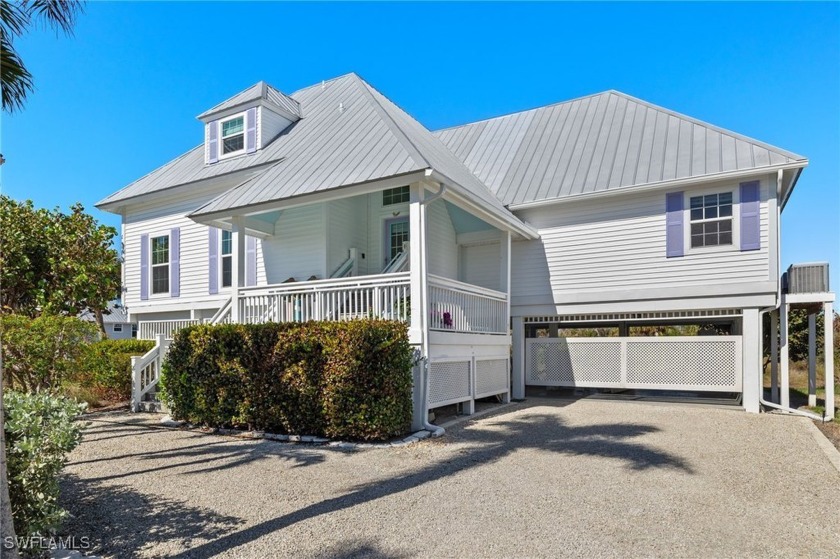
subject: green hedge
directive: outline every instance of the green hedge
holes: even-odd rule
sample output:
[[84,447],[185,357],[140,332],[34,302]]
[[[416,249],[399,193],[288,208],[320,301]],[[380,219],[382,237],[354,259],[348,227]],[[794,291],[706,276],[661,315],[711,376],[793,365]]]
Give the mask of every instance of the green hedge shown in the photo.
[[76,384],[95,391],[99,397],[111,400],[130,400],[132,383],[131,368],[131,357],[145,355],[156,343],[148,340],[126,339],[115,340],[108,339],[87,345],[79,361],[78,369],[72,379]]
[[163,397],[176,418],[215,427],[243,427],[281,433],[318,435],[363,440],[384,439],[405,433],[410,427],[412,407],[411,393],[413,356],[405,324],[380,320],[358,320],[347,322],[320,322],[248,325],[193,326],[179,331],[171,345],[162,374]]
[[61,522],[66,515],[65,511],[58,506],[59,489],[58,476],[66,461],[66,456],[81,440],[83,425],[73,420],[86,409],[84,404],[79,404],[67,398],[43,392],[29,393],[6,391],[4,395],[4,427],[7,457],[9,488],[13,519],[17,536],[25,538],[29,536],[48,536]]

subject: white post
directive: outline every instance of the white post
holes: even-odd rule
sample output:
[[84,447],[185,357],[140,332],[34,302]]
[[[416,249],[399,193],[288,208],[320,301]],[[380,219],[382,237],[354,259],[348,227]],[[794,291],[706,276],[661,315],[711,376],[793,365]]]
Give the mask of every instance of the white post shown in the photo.
[[525,398],[525,338],[524,321],[523,317],[512,317],[512,398],[516,400],[521,400]]
[[507,232],[503,232],[500,244],[501,258],[501,283],[500,290],[506,293],[506,301],[503,328],[504,332],[509,332],[511,304],[511,234],[508,230]]
[[809,312],[808,319],[808,406],[813,407],[817,405],[816,388],[816,313]]
[[824,337],[825,371],[826,393],[825,399],[826,417],[833,418],[835,413],[835,409],[834,386],[835,382],[834,373],[834,351],[833,328],[833,318],[834,320],[833,306],[831,302],[826,302],[824,305]]
[[240,217],[234,217],[232,221],[232,258],[233,268],[231,291],[232,298],[231,305],[231,319],[232,323],[240,323],[240,312],[239,291],[245,284],[245,230]]
[[761,345],[762,335],[758,309],[748,309],[743,310],[742,325],[742,335],[743,353],[742,357],[743,375],[743,405],[747,412],[756,413],[760,412],[760,397],[763,386],[763,380],[761,372]]
[[139,412],[140,392],[140,382],[137,364],[141,357],[137,356],[131,356],[130,361],[131,361],[132,381],[131,412]]
[[428,314],[426,299],[427,290],[426,281],[426,263],[427,259],[425,231],[426,208],[423,203],[424,195],[424,187],[417,182],[410,186],[409,225],[410,295],[411,318],[409,328],[409,342],[418,348],[422,359],[414,369],[412,431],[420,430],[427,419],[428,410],[425,395],[426,376],[428,372],[427,362],[428,356],[428,345],[426,325]]
[[775,403],[779,402],[779,326],[779,319],[778,310],[775,310],[770,313],[770,353],[771,401]]
[[780,318],[780,341],[781,345],[780,366],[780,387],[781,393],[779,402],[782,407],[789,408],[790,404],[789,377],[789,349],[788,330],[789,306],[785,301],[783,294],[783,302],[780,308],[781,313]]

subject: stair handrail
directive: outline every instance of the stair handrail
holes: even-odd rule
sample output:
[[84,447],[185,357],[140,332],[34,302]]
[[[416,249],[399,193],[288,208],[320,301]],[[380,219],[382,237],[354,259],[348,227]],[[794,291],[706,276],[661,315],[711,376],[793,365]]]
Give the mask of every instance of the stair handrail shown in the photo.
[[226,317],[230,315],[232,304],[233,298],[231,295],[226,301],[214,315],[210,320],[209,323],[213,325],[222,323]]

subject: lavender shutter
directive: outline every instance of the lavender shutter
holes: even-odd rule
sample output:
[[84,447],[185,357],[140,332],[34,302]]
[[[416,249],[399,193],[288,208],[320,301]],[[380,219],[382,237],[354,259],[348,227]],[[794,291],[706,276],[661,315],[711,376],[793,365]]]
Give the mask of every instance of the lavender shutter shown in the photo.
[[666,257],[680,257],[684,255],[684,237],[683,224],[684,220],[683,209],[683,192],[666,193]]
[[245,264],[246,268],[245,282],[245,286],[254,286],[257,284],[256,279],[257,272],[256,253],[256,238],[248,236],[246,236],[246,260]]
[[751,181],[740,184],[740,227],[741,251],[760,250],[760,181]]
[[245,136],[246,148],[246,153],[252,153],[256,151],[256,108],[251,108],[246,111],[246,132]]
[[208,230],[208,240],[209,244],[208,248],[209,258],[209,294],[217,294],[219,290],[219,274],[218,269],[219,247],[219,229],[211,226]]
[[214,163],[218,161],[218,120],[213,120],[208,125],[208,163]]
[[141,234],[140,263],[140,300],[148,300],[149,296],[149,259],[150,253],[149,234]]
[[172,228],[170,235],[170,297],[180,297],[180,228]]

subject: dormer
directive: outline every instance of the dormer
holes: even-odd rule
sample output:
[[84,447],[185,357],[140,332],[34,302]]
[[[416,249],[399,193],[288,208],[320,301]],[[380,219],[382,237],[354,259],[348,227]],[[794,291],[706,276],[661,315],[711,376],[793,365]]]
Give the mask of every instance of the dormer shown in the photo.
[[211,164],[228,159],[253,154],[265,147],[289,126],[301,118],[299,103],[263,81],[252,86],[196,117],[205,124],[205,164]]

